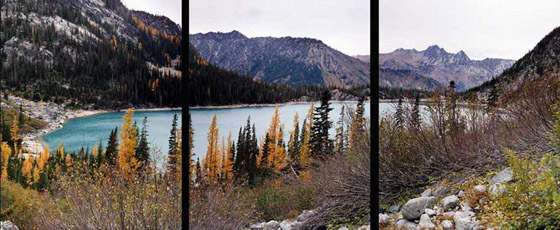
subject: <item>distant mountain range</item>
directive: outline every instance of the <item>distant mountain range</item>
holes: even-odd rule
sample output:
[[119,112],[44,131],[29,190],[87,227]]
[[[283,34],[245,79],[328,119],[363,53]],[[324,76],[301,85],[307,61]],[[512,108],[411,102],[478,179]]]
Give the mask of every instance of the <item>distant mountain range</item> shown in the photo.
[[402,69],[393,69],[379,68],[379,84],[381,87],[394,88],[410,89],[429,90],[433,90],[440,87],[445,86],[438,81],[420,74],[412,70]]
[[248,75],[265,82],[282,84],[294,86],[311,85],[348,87],[370,84],[370,68],[368,63],[347,55],[328,46],[319,40],[309,38],[277,37],[261,37],[249,38],[237,31],[227,33],[214,32],[189,35],[189,40],[203,58],[215,66],[236,72],[243,75]]
[[499,75],[513,64],[514,60],[487,58],[483,60],[472,60],[462,51],[455,54],[447,52],[442,48],[434,44],[423,51],[418,51],[414,49],[398,49],[393,52],[379,55],[380,75],[380,82],[381,86],[398,86],[406,88],[414,88],[431,89],[438,86],[433,82],[427,79],[432,79],[444,86],[448,85],[450,81],[455,81],[458,90],[463,91],[481,84]]

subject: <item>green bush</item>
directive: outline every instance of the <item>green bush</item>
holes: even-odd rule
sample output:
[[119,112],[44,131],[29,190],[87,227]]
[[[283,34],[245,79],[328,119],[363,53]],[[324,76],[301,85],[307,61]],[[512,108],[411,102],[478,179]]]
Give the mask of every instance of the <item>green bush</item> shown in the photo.
[[289,218],[293,218],[300,214],[304,210],[314,208],[314,198],[316,191],[311,187],[302,183],[297,183],[289,184],[284,182],[271,180],[264,183],[258,187],[248,191],[250,193],[250,197],[256,201],[257,212],[262,214],[262,218],[266,221],[271,220],[281,220]]
[[516,156],[514,152],[507,150],[506,154],[516,182],[506,185],[506,190],[498,199],[498,210],[502,212],[504,217],[502,225],[503,229],[556,229],[560,228],[560,190],[559,186],[560,176],[560,156],[555,156],[549,153],[544,155],[540,162],[535,163],[529,158],[521,158]]

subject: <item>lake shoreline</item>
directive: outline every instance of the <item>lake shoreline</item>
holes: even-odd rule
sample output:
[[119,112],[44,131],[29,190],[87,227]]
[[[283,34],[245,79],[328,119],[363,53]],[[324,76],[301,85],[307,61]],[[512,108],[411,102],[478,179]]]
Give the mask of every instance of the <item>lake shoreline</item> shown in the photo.
[[[294,101],[292,102],[277,103],[257,104],[245,104],[225,105],[221,105],[199,106],[193,106],[189,107],[189,111],[191,109],[195,110],[206,109],[226,109],[243,108],[264,107],[286,106],[292,105],[303,104],[309,104],[311,103],[318,104],[321,102],[319,101],[305,101],[307,102],[299,101]],[[348,102],[357,102],[357,100],[340,100],[342,101],[336,100],[338,101],[331,100],[330,103],[335,102],[335,103]],[[369,103],[371,101],[366,99],[365,103]]]
[[[62,128],[69,121],[77,118],[81,118],[115,112],[122,112],[126,111],[125,109],[103,110],[83,110],[85,109],[72,110],[64,108],[64,106],[48,102],[44,103],[39,103],[16,97],[12,97],[12,100],[19,101],[27,105],[23,112],[27,115],[35,119],[43,121],[47,124],[44,128],[38,129],[32,132],[22,135],[22,148],[27,151],[27,154],[33,155],[37,155],[43,152],[46,144],[42,137]],[[142,108],[134,109],[135,112],[158,111],[170,111],[181,110],[180,106],[176,108],[161,107],[159,108]]]

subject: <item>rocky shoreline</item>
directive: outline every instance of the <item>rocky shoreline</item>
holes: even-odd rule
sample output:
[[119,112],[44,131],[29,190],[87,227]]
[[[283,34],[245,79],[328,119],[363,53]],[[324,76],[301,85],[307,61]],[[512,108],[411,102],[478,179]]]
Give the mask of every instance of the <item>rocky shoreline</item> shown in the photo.
[[511,169],[508,168],[489,178],[488,184],[479,184],[470,189],[450,192],[448,185],[441,186],[432,191],[432,189],[427,189],[423,191],[419,197],[408,200],[404,205],[393,205],[387,210],[380,210],[379,217],[379,224],[380,229],[404,229],[408,230],[425,229],[444,229],[467,230],[491,230],[496,228],[487,228],[477,217],[478,207],[472,206],[468,203],[483,204],[488,203],[488,198],[497,196],[501,194],[505,191],[505,184],[513,181],[513,175]]
[[[298,217],[293,220],[287,219],[280,222],[273,220],[266,222],[255,223],[251,225],[243,230],[296,230],[300,229],[303,224],[312,216],[316,214],[317,210],[304,210]],[[357,226],[353,226],[343,227],[338,228],[338,230],[348,230],[352,229],[363,230],[370,230],[370,225]],[[327,229],[327,226],[323,225],[318,225],[311,228],[314,230]]]
[[43,152],[44,147],[40,140],[40,136],[47,134],[63,127],[64,123],[71,119],[89,116],[107,112],[106,110],[81,110],[83,109],[74,110],[66,109],[64,105],[47,102],[36,102],[13,96],[10,96],[9,99],[13,104],[22,106],[23,112],[26,116],[45,122],[46,126],[43,128],[35,130],[32,132],[22,135],[22,147],[25,152],[25,155],[36,155]]

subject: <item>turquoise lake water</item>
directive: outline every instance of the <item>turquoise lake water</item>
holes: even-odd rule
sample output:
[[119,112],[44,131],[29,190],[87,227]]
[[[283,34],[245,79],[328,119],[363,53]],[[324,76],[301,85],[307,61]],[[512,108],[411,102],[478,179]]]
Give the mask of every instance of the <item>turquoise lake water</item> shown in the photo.
[[[194,131],[195,132],[193,142],[195,155],[194,159],[198,158],[202,159],[206,155],[207,143],[207,135],[213,116],[217,114],[217,123],[219,130],[219,135],[223,136],[227,139],[228,133],[231,131],[232,139],[237,140],[240,126],[245,126],[249,115],[251,118],[251,124],[255,123],[256,127],[256,133],[258,137],[263,137],[270,124],[275,108],[274,106],[268,106],[264,107],[225,108],[216,109],[214,108],[210,109],[206,108],[202,109],[190,109]],[[284,140],[286,144],[289,139],[289,131],[293,130],[293,118],[297,111],[301,128],[305,117],[310,106],[310,103],[301,104],[279,105],[280,123],[284,125]],[[329,113],[330,119],[335,126],[339,118],[342,107],[345,106],[355,109],[357,102],[331,102],[331,107],[335,108]],[[365,115],[369,118],[370,110],[370,106],[369,102],[365,102]],[[330,129],[330,135],[334,136],[335,128]],[[315,103],[316,107],[320,103]]]
[[[82,148],[91,150],[95,144],[99,144],[100,139],[105,149],[111,130],[116,127],[120,130],[123,122],[122,118],[124,114],[124,112],[113,112],[101,114],[80,118],[72,119],[65,123],[62,128],[41,137],[42,142],[48,145],[52,152],[62,142],[64,143],[65,151],[70,152],[72,151],[77,152]],[[137,125],[141,130],[143,117],[147,117],[147,126],[149,145],[152,152],[152,157],[157,158],[165,157],[168,151],[168,140],[170,133],[173,117],[176,113],[178,117],[178,128],[181,128],[181,110],[173,110],[169,111],[135,111],[133,118],[137,123]]]

